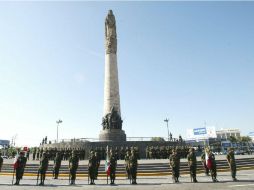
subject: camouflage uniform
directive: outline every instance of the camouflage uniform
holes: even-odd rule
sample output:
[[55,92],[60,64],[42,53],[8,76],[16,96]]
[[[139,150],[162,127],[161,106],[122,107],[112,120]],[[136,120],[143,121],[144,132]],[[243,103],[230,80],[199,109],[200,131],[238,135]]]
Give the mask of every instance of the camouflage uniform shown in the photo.
[[124,159],[125,161],[125,168],[128,180],[129,179],[131,178],[130,173],[130,153],[131,152],[127,151]]
[[61,168],[61,164],[62,158],[60,152],[58,152],[57,151],[56,156],[54,160],[53,173],[53,175],[54,179],[58,179],[59,172],[60,166]]
[[130,165],[130,172],[132,180],[132,184],[138,184],[136,183],[137,167],[138,167],[137,156],[134,150],[132,150],[131,153],[131,155],[129,159]]
[[40,181],[41,181],[39,185],[44,185],[44,181],[46,176],[46,172],[48,168],[49,161],[46,153],[44,152],[42,155],[42,157],[40,161],[40,164],[38,172],[40,175]]
[[16,171],[16,181],[14,185],[19,185],[20,179],[22,179],[24,171],[24,170],[26,163],[27,159],[24,156],[24,152],[20,152],[20,154],[16,161],[14,165],[14,167]]
[[191,182],[192,180],[195,184],[197,182],[196,178],[196,174],[197,164],[196,156],[194,148],[192,148],[189,150],[189,154],[187,155],[188,165],[190,169]]
[[111,154],[109,158],[110,175],[111,185],[114,184],[115,176],[116,169],[117,163],[117,161],[116,154],[113,154],[111,151]]
[[236,176],[236,165],[234,153],[234,149],[232,148],[231,147],[228,153],[226,159],[227,157],[227,161],[229,165],[231,172],[231,174],[233,181],[237,181]]
[[179,178],[180,162],[180,158],[176,150],[173,150],[172,154],[169,159],[170,160],[170,164],[169,162],[171,169],[172,167],[172,178],[175,183],[179,182],[178,178]]
[[90,185],[96,184],[94,182],[94,181],[96,177],[96,170],[97,160],[95,156],[93,151],[91,151],[88,165],[88,168],[90,180]]
[[69,159],[69,168],[70,174],[69,172],[70,176],[70,185],[74,185],[75,184],[76,176],[76,172],[78,168],[79,164],[79,160],[78,156],[77,156],[75,151],[72,151],[72,155]]

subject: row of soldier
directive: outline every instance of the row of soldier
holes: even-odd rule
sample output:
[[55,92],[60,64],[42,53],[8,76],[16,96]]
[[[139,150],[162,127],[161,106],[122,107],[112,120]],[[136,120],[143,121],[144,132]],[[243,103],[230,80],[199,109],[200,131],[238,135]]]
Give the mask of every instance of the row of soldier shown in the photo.
[[[43,152],[46,152],[49,160],[54,160],[55,157],[58,152],[62,157],[63,160],[69,160],[70,156],[71,157],[73,149],[75,151],[80,161],[81,160],[85,160],[86,152],[87,151],[83,148],[59,148],[61,149],[53,148],[43,148],[36,147],[32,148],[32,159],[35,160],[40,160],[40,159],[42,156]],[[116,147],[115,146],[114,151],[118,160],[124,160],[124,159],[126,152],[131,150],[132,149],[136,149],[138,153],[138,147],[131,147],[125,146],[127,147]],[[87,148],[91,151],[93,151],[97,152],[97,153],[100,158],[100,159],[105,160],[106,158],[106,148],[102,147],[96,147],[94,148],[92,147]],[[28,155],[25,157],[29,157],[29,153],[28,151],[27,153]]]
[[[86,152],[84,148],[63,148],[59,149],[55,148],[51,148],[47,149],[39,148],[34,147],[32,150],[32,159],[35,160],[39,160],[42,156],[42,152],[47,152],[49,160],[53,160],[55,157],[57,152],[61,154],[63,158],[61,159],[65,160],[69,159],[71,155],[73,150],[75,150],[80,160],[84,160],[86,155]],[[172,146],[147,146],[145,151],[146,153],[146,158],[149,159],[165,159],[169,158],[170,155],[172,151],[172,150],[176,148]],[[118,160],[124,160],[125,154],[126,152],[132,148],[133,147],[125,147],[121,146],[123,147],[115,147],[114,151],[116,155]],[[103,161],[106,157],[106,148],[102,147],[96,147],[94,148],[88,148],[97,152],[100,157]],[[186,158],[188,154],[189,148],[189,146],[179,146],[181,147],[177,147],[177,148],[181,158]],[[138,149],[138,146],[133,148]],[[27,152],[28,154],[27,158],[28,156],[29,158],[29,152]]]
[[180,157],[182,158],[186,158],[189,152],[189,146],[181,146],[177,147],[171,146],[147,146],[145,151],[146,153],[146,159],[165,159],[169,158],[170,154],[171,154],[173,149],[177,149],[179,151],[177,151]]
[[[132,148],[131,150],[127,150],[125,154],[125,162],[126,172],[132,184],[136,184],[136,180],[138,153],[137,149]],[[215,157],[211,150],[207,149],[201,156],[201,160],[203,164],[205,171],[206,175],[211,174],[212,180],[214,182],[218,182],[217,178],[217,174],[216,163]],[[98,174],[98,169],[100,165],[101,158],[96,151],[91,151],[88,164],[88,174],[91,186],[93,184],[95,179],[96,181]],[[180,158],[179,149],[172,149],[172,153],[169,158],[169,164],[172,172],[172,176],[173,182],[178,183],[180,174]],[[117,154],[113,149],[109,149],[111,150],[107,150],[108,154],[106,159],[108,163],[107,172],[107,176],[110,176],[110,184],[114,184],[116,168],[117,164]],[[77,170],[79,166],[79,158],[76,151],[72,151],[72,154],[69,159],[69,181],[70,185],[75,184],[76,174]],[[16,176],[16,180],[15,185],[19,185],[20,179],[22,179],[27,160],[24,156],[24,152],[20,152],[20,154],[16,161],[14,165]],[[40,160],[40,165],[38,170],[37,181],[37,185],[40,175],[40,181],[39,185],[44,185],[44,183],[49,161],[47,152],[44,152]],[[194,148],[190,148],[187,157],[192,182],[197,182],[196,174],[197,164],[197,160]],[[236,181],[236,166],[233,148],[230,148],[226,158],[230,167],[233,181]],[[53,176],[56,180],[59,174],[59,170],[61,166],[62,156],[58,151],[54,160]],[[2,166],[1,159],[0,161],[0,166]]]
[[[136,184],[136,179],[138,154],[136,149],[132,148],[127,150],[125,157],[126,167],[126,171],[128,174],[128,178],[131,179],[131,184]],[[88,184],[92,185],[95,184],[94,180],[97,179],[99,166],[100,166],[101,157],[99,156],[98,152],[91,151],[88,163],[88,175],[90,183]],[[16,181],[13,185],[19,185],[21,179],[22,179],[26,165],[27,159],[24,155],[24,152],[20,152],[15,162],[14,167],[13,177],[12,184],[14,179],[14,173],[16,173]],[[116,152],[112,149],[107,150],[107,155],[106,159],[108,164],[107,171],[107,176],[110,176],[110,184],[114,184],[116,168],[117,164],[117,156]],[[49,156],[47,151],[42,153],[42,157],[40,158],[40,162],[37,175],[37,185],[44,185],[44,183],[49,164]],[[74,186],[76,178],[76,173],[79,166],[79,158],[76,150],[73,150],[71,155],[69,158],[69,184]],[[58,179],[60,167],[61,167],[62,156],[60,152],[57,152],[54,161],[53,172],[52,174],[54,179]],[[40,179],[40,184],[39,182]]]

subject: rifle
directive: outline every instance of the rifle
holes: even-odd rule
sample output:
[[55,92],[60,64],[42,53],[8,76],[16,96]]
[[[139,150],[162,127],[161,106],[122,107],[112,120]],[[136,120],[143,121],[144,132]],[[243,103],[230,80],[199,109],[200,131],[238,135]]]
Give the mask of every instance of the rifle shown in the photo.
[[16,170],[14,166],[13,173],[12,184],[13,186],[14,178],[15,170]]
[[132,184],[132,170],[129,166],[129,176],[130,184]]
[[90,176],[89,167],[88,169],[88,184],[89,186]]
[[71,182],[70,183],[71,179],[70,181],[71,175],[71,169],[69,169],[69,186]]
[[38,168],[37,177],[37,181],[36,185],[38,185],[39,174],[40,170]]

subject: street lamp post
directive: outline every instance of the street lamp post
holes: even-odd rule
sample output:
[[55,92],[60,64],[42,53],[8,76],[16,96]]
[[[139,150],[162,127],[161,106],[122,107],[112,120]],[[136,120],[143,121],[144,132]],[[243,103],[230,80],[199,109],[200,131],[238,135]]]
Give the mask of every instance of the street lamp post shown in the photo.
[[56,121],[57,125],[57,144],[58,142],[58,130],[59,124],[63,122],[63,121],[59,119],[60,120]]
[[169,130],[168,125],[169,119],[167,118],[163,121],[167,123],[167,127],[168,137],[168,142],[169,140]]

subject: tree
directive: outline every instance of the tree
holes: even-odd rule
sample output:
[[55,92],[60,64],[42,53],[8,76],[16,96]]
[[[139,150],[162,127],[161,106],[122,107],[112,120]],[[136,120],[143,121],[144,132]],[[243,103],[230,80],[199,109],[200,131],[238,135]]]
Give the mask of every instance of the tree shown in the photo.
[[151,141],[165,141],[164,138],[160,137],[153,137],[152,136]]
[[238,141],[236,137],[232,136],[230,136],[228,140],[232,143],[230,144],[235,143]]

